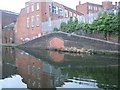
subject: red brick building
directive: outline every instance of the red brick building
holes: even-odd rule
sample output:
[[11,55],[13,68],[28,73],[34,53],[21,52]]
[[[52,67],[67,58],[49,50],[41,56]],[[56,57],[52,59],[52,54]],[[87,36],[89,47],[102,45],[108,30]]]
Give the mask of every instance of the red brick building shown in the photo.
[[2,34],[0,38],[1,42],[5,44],[9,44],[7,43],[11,44],[9,43],[14,43],[14,32],[13,27],[14,29],[14,24],[16,21],[16,17],[17,19],[18,14],[13,12],[4,10],[0,10],[0,26],[1,34]]
[[113,5],[111,1],[106,1],[102,2],[102,5],[91,3],[87,2],[83,4],[82,5],[80,0],[79,2],[79,5],[76,6],[76,10],[84,14],[84,15],[89,14],[95,13],[103,9],[109,9],[113,7],[114,6],[116,5]]
[[16,43],[23,43],[30,40],[34,39],[41,36],[42,34],[42,24],[43,22],[55,20],[64,18],[68,18],[72,16],[75,16],[80,17],[78,16],[83,15],[82,13],[78,12],[77,11],[63,5],[56,2],[36,2],[32,0],[30,1],[25,3],[25,8],[22,9],[17,19],[15,30]]

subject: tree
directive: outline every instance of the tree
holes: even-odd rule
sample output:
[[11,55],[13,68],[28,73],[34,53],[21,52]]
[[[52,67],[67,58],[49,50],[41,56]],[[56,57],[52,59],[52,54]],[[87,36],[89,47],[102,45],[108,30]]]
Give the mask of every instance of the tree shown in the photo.
[[64,32],[66,32],[67,28],[67,24],[64,22],[62,22],[60,26],[60,30]]
[[53,31],[55,31],[53,32],[59,31],[59,30],[56,26]]

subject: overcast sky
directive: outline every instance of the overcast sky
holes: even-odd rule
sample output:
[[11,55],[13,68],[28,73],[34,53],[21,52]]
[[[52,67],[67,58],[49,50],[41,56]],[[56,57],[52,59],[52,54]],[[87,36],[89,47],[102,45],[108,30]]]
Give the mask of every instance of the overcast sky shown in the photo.
[[[0,0],[0,9],[5,10],[7,10],[19,13],[21,9],[25,7],[25,2],[30,1],[28,0]],[[81,1],[81,3],[89,2],[99,4],[103,3],[101,2],[106,0],[53,0],[54,1],[58,2],[71,8],[75,9],[76,5],[80,4],[79,3],[79,1]],[[107,0],[108,1],[112,1],[114,5],[115,2],[119,2],[120,0]]]

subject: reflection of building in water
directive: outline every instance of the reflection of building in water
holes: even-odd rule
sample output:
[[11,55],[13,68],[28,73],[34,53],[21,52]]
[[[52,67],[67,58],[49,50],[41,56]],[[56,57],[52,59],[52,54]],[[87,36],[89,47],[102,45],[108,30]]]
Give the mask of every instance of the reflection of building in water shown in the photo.
[[56,62],[60,62],[64,60],[64,54],[58,52],[50,51],[49,54],[50,58]]
[[60,81],[60,69],[56,69],[52,66],[49,64],[47,64],[41,61],[41,60],[34,57],[23,51],[17,50],[16,53],[17,51],[16,56],[16,62],[18,69],[19,74],[24,78],[24,82],[27,83],[29,88],[41,88],[39,87],[44,88],[55,87],[58,81]]
[[2,58],[3,62],[8,62],[12,64],[12,63],[15,64],[15,48],[7,47],[3,48],[2,49]]
[[15,61],[15,49],[14,48],[6,47],[4,48],[2,48],[2,64],[3,62],[2,69],[2,78],[6,78],[17,73],[17,71]]

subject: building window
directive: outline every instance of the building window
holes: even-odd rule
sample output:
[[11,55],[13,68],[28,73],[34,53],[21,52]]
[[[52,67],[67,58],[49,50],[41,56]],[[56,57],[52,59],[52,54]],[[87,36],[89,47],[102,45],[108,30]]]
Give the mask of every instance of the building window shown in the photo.
[[30,26],[30,20],[31,19],[27,18],[27,28],[31,27]]
[[50,2],[49,7],[49,12],[52,12],[52,4]]
[[93,10],[93,6],[89,5],[88,8],[89,10]]
[[60,16],[63,16],[63,9],[61,8],[59,8],[59,12]]
[[35,75],[35,66],[33,66],[32,69],[32,75]]
[[52,8],[52,12],[55,14],[58,14],[58,7],[57,6],[53,6]]
[[77,18],[79,22],[79,17],[81,16],[77,15]]
[[98,9],[98,7],[96,7],[96,12]]
[[28,65],[28,75],[30,75],[30,65]]
[[65,17],[68,17],[68,10],[65,10]]
[[94,7],[94,10],[96,10],[96,7]]
[[36,26],[39,26],[40,24],[40,16],[38,14],[36,17]]
[[36,6],[36,10],[39,10],[39,3],[37,3]]
[[89,11],[88,16],[91,16],[91,12],[90,13]]
[[52,23],[51,22],[51,17],[49,17],[49,25],[50,27]]
[[74,12],[74,17],[76,17],[76,14]]
[[38,69],[37,74],[39,80],[40,78],[40,67],[38,67]]
[[56,14],[58,14],[58,7],[56,7]]
[[34,4],[32,4],[31,6],[31,10],[33,13],[34,9]]
[[69,12],[69,16],[72,17],[72,12]]
[[30,26],[34,27],[34,16],[32,16],[31,19],[31,23],[32,25]]
[[91,6],[88,6],[88,9],[91,10]]
[[75,12],[73,15],[73,20],[75,20],[76,16]]
[[29,6],[27,4],[26,10],[28,14],[29,12]]

